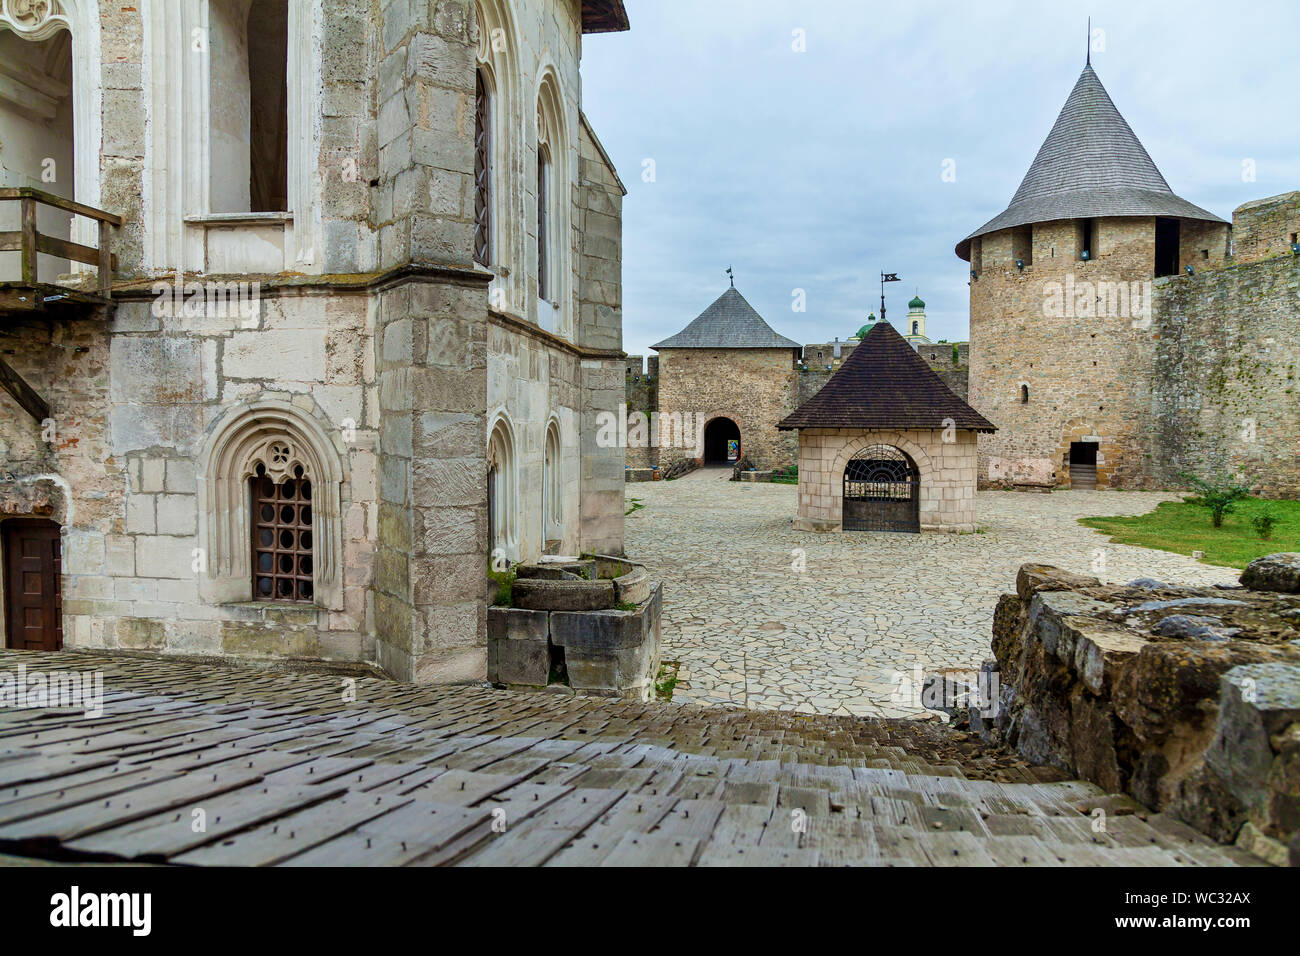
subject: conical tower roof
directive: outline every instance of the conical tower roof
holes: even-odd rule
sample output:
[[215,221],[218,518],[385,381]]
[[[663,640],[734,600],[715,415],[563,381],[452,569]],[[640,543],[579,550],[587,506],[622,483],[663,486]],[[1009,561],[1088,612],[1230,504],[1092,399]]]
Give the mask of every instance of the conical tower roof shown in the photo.
[[735,288],[731,286],[686,327],[676,334],[650,347],[655,350],[689,348],[802,348],[799,344],[775,332]]
[[1092,67],[1087,64],[1007,209],[957,244],[955,253],[962,259],[970,260],[970,239],[1006,228],[1053,220],[1110,216],[1158,216],[1217,222],[1225,221],[1174,194],[1133,131],[1116,108]]
[[940,377],[887,321],[877,321],[860,347],[855,349],[820,391],[777,425],[778,429],[823,428],[879,429],[944,429],[949,418],[955,427],[993,433],[997,428],[947,387]]

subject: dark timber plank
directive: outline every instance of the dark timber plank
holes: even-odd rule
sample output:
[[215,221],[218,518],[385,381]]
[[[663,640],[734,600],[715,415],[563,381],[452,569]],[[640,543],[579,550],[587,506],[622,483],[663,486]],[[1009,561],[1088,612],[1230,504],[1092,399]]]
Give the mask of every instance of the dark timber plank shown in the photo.
[[348,792],[343,796],[263,824],[215,843],[178,855],[171,862],[196,865],[261,866],[276,864],[320,845],[373,819],[411,802],[410,798]]

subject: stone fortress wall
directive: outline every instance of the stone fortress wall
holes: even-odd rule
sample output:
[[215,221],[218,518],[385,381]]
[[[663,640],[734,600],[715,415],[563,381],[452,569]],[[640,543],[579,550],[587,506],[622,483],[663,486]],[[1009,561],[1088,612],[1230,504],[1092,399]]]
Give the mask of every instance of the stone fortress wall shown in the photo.
[[[785,349],[776,361],[758,363],[764,370],[755,375],[755,364],[743,354],[751,350],[720,350],[707,362],[691,371],[692,381],[706,389],[704,405],[733,404],[750,409],[749,418],[757,422],[756,415],[779,406],[773,425],[816,395],[857,345],[856,340],[840,343],[840,358],[833,357],[833,343],[804,345],[804,365],[792,365]],[[628,355],[625,364],[625,400],[628,415],[639,412],[648,416],[662,408],[667,411],[675,407],[663,402],[659,376],[660,356]],[[969,342],[917,344],[917,352],[959,397],[968,399]],[[743,453],[759,468],[784,467],[795,464],[797,456],[797,433],[777,433],[774,438],[764,432],[760,439],[776,452],[762,465],[752,456],[748,436],[742,424]],[[628,447],[626,465],[631,468],[648,468],[690,456],[676,452],[665,458],[653,447]],[[669,384],[668,395],[695,394],[693,385]],[[734,372],[747,369],[741,379],[746,385],[735,391]],[[787,385],[785,369],[776,367],[781,363],[791,366]],[[750,397],[742,397],[740,391],[756,389]]]
[[[740,428],[741,454],[761,470],[791,464],[796,460],[796,440],[793,434],[778,432],[776,424],[793,409],[797,388],[790,348],[750,349],[663,349],[659,354],[658,407],[661,413],[693,414],[706,423],[718,417],[730,418]],[[679,460],[697,458],[695,447],[682,447],[680,441],[660,441],[658,464],[666,468]]]
[[1291,236],[1300,226],[1300,192],[1240,206],[1232,224],[1182,223],[1178,274],[1153,280],[1154,218],[1097,218],[1093,255],[1087,262],[1078,257],[1084,239],[1078,221],[1055,221],[996,232],[971,241],[971,404],[1000,428],[980,438],[980,479],[983,486],[1068,485],[1070,442],[1097,440],[1097,487],[1144,488],[1183,486],[1182,472],[1207,475],[1222,462],[1244,471],[1258,492],[1275,495],[1296,487],[1300,472],[1295,449],[1294,368],[1300,361],[1300,339],[1296,334],[1300,259],[1290,253]]
[[1221,472],[1242,475],[1255,491],[1268,497],[1300,497],[1300,394],[1296,377],[1300,372],[1300,259],[1289,251],[1290,236],[1300,228],[1300,193],[1291,193],[1287,202],[1267,200],[1241,207],[1234,216],[1233,256],[1222,268],[1156,281],[1153,299],[1153,363],[1146,387],[1152,424],[1146,454],[1152,463],[1151,480],[1156,484],[1181,486],[1183,474]]

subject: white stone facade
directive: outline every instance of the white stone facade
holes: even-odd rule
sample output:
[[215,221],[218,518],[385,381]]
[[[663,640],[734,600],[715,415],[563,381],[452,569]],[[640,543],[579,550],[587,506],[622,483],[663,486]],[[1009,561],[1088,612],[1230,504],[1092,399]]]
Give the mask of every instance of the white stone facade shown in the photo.
[[[55,438],[0,391],[0,517],[45,518],[61,527],[64,646],[237,656],[375,661],[399,677],[428,681],[483,679],[489,539],[489,439],[508,440],[506,557],[524,561],[549,550],[622,553],[623,450],[594,446],[594,417],[621,401],[621,182],[579,108],[583,6],[576,0],[286,0],[286,209],[248,210],[247,161],[221,158],[257,141],[248,91],[205,59],[217,45],[254,57],[237,32],[255,8],[245,0],[146,0],[138,8],[89,0],[58,0],[47,25],[0,23],[6,42],[45,42],[71,31],[76,186],[40,183],[38,169],[9,171],[5,112],[0,109],[0,158],[8,185],[32,185],[124,216],[112,239],[118,259],[112,321],[57,319],[47,329],[17,327],[8,361],[50,404]],[[260,476],[311,484],[297,560],[307,600],[259,600],[251,481]],[[492,220],[498,236],[487,264],[474,259],[476,70],[496,70]],[[552,209],[538,217],[538,141],[549,151]],[[538,222],[550,229],[548,298],[538,296]],[[480,21],[502,28],[495,49],[483,39]]]
[[804,428],[799,431],[798,510],[794,525],[799,531],[842,531],[843,476],[849,461],[858,452],[872,445],[888,445],[905,453],[915,465],[919,476],[920,525],[921,531],[974,532],[976,528],[977,445],[975,433],[969,430],[876,430]]

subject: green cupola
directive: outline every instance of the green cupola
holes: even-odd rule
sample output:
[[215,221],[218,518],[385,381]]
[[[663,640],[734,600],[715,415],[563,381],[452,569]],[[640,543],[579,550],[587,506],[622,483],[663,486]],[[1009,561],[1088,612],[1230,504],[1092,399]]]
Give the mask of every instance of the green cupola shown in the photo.
[[925,302],[917,295],[915,295],[912,300],[909,301],[908,306],[910,310],[925,309]]
[[874,313],[870,313],[866,323],[859,329],[855,335],[857,339],[861,340],[865,338],[877,321]]

